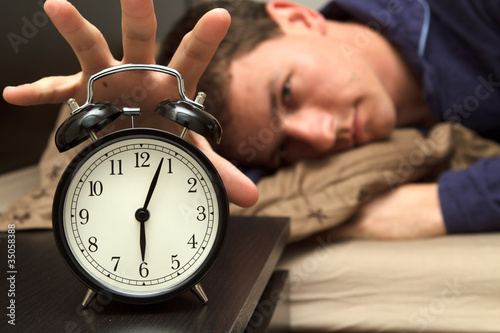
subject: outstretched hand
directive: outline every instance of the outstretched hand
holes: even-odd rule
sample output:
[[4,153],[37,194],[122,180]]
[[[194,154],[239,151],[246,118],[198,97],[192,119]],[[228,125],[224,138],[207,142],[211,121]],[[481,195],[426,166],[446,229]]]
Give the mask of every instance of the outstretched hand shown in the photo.
[[[86,97],[86,85],[90,75],[109,67],[129,63],[154,63],[156,26],[156,19],[152,0],[121,0],[122,12],[123,60],[115,60],[102,33],[94,26],[82,17],[73,5],[63,0],[46,0],[44,7],[45,11],[57,29],[71,46],[81,65],[81,72],[68,76],[55,76],[43,78],[35,82],[4,89],[3,96],[7,102],[18,105],[33,105],[51,103],[62,103],[73,97],[81,103]],[[225,35],[230,24],[230,15],[224,9],[215,9],[204,15],[193,30],[185,36],[168,66],[180,72],[184,79],[186,92],[192,99],[194,95],[197,83]],[[255,185],[229,162],[214,152],[203,137],[193,136],[194,142],[211,160],[219,171],[228,193],[229,200],[240,206],[252,206],[257,200],[258,194]],[[152,73],[152,78],[161,88],[155,89],[156,97],[150,96],[154,100],[178,97],[178,89],[175,79],[158,73]],[[131,72],[126,80],[120,79],[106,78],[106,95],[117,96],[123,91],[128,91],[139,83],[139,77]]]

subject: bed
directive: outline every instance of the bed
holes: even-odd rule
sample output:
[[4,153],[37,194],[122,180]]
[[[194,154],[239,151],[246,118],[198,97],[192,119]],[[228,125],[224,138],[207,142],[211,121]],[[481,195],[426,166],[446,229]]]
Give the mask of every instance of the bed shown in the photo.
[[[304,332],[500,332],[500,233],[448,236],[409,241],[335,240],[324,231],[345,221],[364,201],[398,184],[387,182],[387,171],[398,171],[399,164],[375,163],[373,158],[368,168],[358,161],[368,158],[355,152],[352,157],[341,155],[335,165],[337,169],[329,177],[310,172],[310,167],[319,168],[314,162],[305,162],[294,168],[283,170],[259,183],[261,198],[257,205],[247,210],[232,206],[231,213],[235,215],[291,215],[291,236],[286,250],[278,266],[289,271],[288,281],[291,326],[293,331]],[[59,175],[75,152],[60,156],[50,145],[39,164],[2,175],[0,179],[0,225],[4,231],[8,223],[17,223],[17,230],[35,228],[50,228],[51,196]],[[447,125],[441,128],[451,140],[451,145],[442,145],[404,177],[399,177],[403,181],[413,181],[417,178],[432,176],[444,167],[463,167],[466,160],[485,154],[500,154],[500,150],[476,138],[472,133]],[[416,142],[415,136],[420,137],[415,131],[399,131],[389,145],[384,144],[366,151],[374,156],[382,156],[379,149],[408,159],[415,148],[401,143]],[[308,200],[307,191],[315,191],[326,183],[331,183],[332,193],[325,189],[331,204],[322,207],[317,200]],[[387,160],[398,161],[392,157],[387,155]]]

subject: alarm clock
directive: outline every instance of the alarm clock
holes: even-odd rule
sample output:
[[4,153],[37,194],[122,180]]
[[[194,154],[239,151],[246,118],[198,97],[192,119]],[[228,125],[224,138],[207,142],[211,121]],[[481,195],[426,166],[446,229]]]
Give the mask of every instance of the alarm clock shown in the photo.
[[[193,102],[186,95],[182,76],[174,69],[158,65],[130,64],[108,68],[90,77],[87,86],[87,101],[79,107],[73,99],[69,101],[72,110],[71,115],[58,129],[55,138],[57,148],[62,152],[73,148],[90,138],[92,142],[72,160],[62,175],[54,196],[52,216],[55,241],[65,263],[78,279],[89,288],[82,304],[86,307],[96,293],[102,293],[120,302],[139,304],[159,303],[191,289],[205,304],[208,299],[200,282],[213,265],[222,248],[228,224],[228,200],[222,180],[216,169],[207,157],[185,138],[190,129],[216,143],[220,142],[222,131],[216,119],[203,110],[204,94],[200,93]],[[177,78],[180,100],[169,99],[160,103],[154,112],[181,125],[183,130],[180,136],[162,130],[133,127],[133,117],[141,115],[138,108],[120,108],[108,102],[93,103],[93,86],[95,81],[108,75],[131,70],[149,70],[171,75]],[[122,114],[132,116],[132,126],[97,138],[96,134]]]

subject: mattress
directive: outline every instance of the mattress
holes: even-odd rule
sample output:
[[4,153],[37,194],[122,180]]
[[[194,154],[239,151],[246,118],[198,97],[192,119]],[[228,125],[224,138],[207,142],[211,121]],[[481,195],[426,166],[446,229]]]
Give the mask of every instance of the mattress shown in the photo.
[[279,264],[279,268],[289,270],[288,282],[291,325],[293,331],[308,332],[435,332],[500,332],[500,233],[446,236],[420,240],[402,241],[351,240],[333,241],[325,237],[315,237],[288,246]]

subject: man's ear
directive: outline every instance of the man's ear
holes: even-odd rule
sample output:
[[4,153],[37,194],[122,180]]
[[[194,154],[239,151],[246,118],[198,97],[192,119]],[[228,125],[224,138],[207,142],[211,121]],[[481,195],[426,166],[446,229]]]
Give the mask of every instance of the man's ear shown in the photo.
[[322,34],[326,33],[326,18],[318,12],[305,6],[285,1],[271,1],[266,4],[266,10],[268,14],[280,27],[285,32],[295,32],[300,33],[301,30],[306,29],[316,31]]

